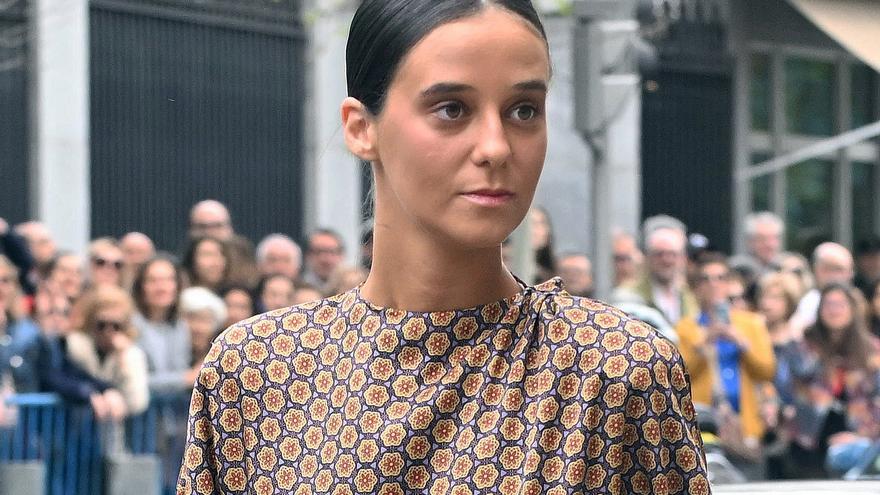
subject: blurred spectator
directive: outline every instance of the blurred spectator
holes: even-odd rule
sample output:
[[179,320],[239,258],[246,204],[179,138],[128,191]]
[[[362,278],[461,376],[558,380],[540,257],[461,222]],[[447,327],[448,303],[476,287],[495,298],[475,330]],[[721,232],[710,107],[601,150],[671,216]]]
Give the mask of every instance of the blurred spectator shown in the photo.
[[15,232],[27,240],[29,250],[34,260],[34,267],[26,275],[28,283],[31,287],[36,288],[45,276],[47,266],[57,254],[57,249],[56,244],[49,230],[43,223],[35,221],[30,221],[19,224],[15,227]]
[[230,261],[228,247],[225,243],[215,237],[199,237],[192,240],[185,254],[182,264],[188,278],[190,286],[202,286],[217,291],[227,283]]
[[329,229],[318,229],[309,236],[308,247],[306,257],[306,270],[302,277],[302,281],[318,288],[323,292],[329,290],[329,279],[333,272],[343,262],[344,246],[341,238],[336,232]]
[[869,309],[869,329],[874,336],[880,338],[880,281],[879,283],[874,284],[869,295],[869,299],[867,301]]
[[693,284],[699,305],[699,314],[695,317],[685,317],[675,326],[680,339],[679,347],[692,381],[693,402],[713,407],[720,420],[720,438],[726,449],[750,471],[759,458],[759,442],[764,430],[756,387],[772,380],[775,372],[775,361],[768,331],[759,315],[749,312],[731,309],[728,300],[728,286],[730,271],[724,256],[705,256],[699,261]]
[[123,404],[122,396],[107,383],[92,376],[69,359],[67,348],[67,337],[73,330],[71,318],[71,305],[67,298],[56,288],[47,283],[42,283],[35,297],[35,316],[40,329],[44,348],[40,372],[43,391],[59,394],[64,400],[79,404],[90,404],[96,416],[100,419],[106,419],[109,415],[110,404]]
[[56,256],[57,246],[48,228],[43,223],[35,221],[29,221],[16,225],[15,232],[26,239],[31,253],[37,266],[40,267],[44,266],[52,260]]
[[614,271],[615,273],[614,284],[615,288],[624,285],[636,283],[643,263],[643,255],[638,247],[635,237],[621,231],[614,233],[613,248]]
[[735,272],[731,272],[728,283],[728,299],[731,309],[741,310],[742,311],[751,311],[753,310],[748,293],[749,289],[747,284],[741,276]]
[[258,286],[258,312],[272,311],[291,306],[295,289],[293,280],[281,274],[276,274],[265,277]]
[[94,240],[90,243],[88,251],[89,257],[89,268],[88,281],[92,287],[107,285],[122,286],[122,282],[123,254],[116,239],[105,237]]
[[208,289],[201,287],[189,287],[182,292],[180,298],[180,310],[190,332],[191,348],[190,365],[198,369],[208,352],[213,340],[218,334],[227,317],[226,306],[220,297]]
[[801,300],[791,322],[792,328],[796,333],[801,333],[808,327],[815,324],[819,305],[820,291],[832,284],[852,285],[854,275],[853,258],[848,249],[839,244],[828,242],[819,245],[813,252],[813,272],[815,277],[816,287],[805,294]]
[[123,287],[130,289],[138,269],[156,254],[155,247],[151,239],[143,233],[137,232],[131,232],[124,235],[121,239],[119,244],[122,251],[124,264],[122,273]]
[[790,329],[789,320],[796,308],[800,296],[798,279],[791,273],[768,273],[760,281],[757,296],[759,311],[764,318],[768,328],[776,361],[776,370],[772,389],[765,390],[765,400],[763,410],[764,420],[768,430],[765,436],[767,460],[767,471],[769,479],[780,479],[786,476],[788,461],[786,457],[789,442],[785,427],[794,415],[794,372],[800,359],[801,343]]
[[40,387],[39,372],[41,367],[39,331],[34,322],[24,316],[20,300],[22,296],[18,280],[18,272],[16,266],[5,256],[0,253],[0,374],[1,386],[9,388],[16,392],[38,392]]
[[172,259],[167,255],[161,254],[141,266],[134,279],[132,291],[137,310],[133,318],[133,323],[139,334],[138,344],[147,355],[149,374],[149,384],[152,391],[159,393],[181,391],[192,387],[195,376],[190,363],[190,333],[185,323],[179,316],[180,293],[182,286],[182,275]]
[[552,226],[548,212],[543,208],[539,206],[534,206],[530,211],[531,244],[535,254],[535,283],[539,283],[550,279],[557,273]]
[[874,291],[874,288],[880,280],[880,239],[876,238],[872,238],[861,241],[856,245],[855,252],[855,262],[857,272],[855,278],[855,286],[860,289],[866,298],[870,298]]
[[227,244],[228,248],[227,255],[229,266],[228,280],[253,288],[259,280],[259,273],[257,269],[253,245],[248,239],[235,233],[229,211],[224,204],[214,200],[205,200],[194,205],[190,212],[190,226],[189,233],[190,241],[203,237],[213,237]]
[[17,285],[27,294],[33,294],[35,289],[30,280],[29,275],[35,266],[35,261],[30,251],[27,240],[12,230],[4,218],[0,217],[0,255],[6,256],[9,261],[17,268],[18,280]]
[[815,284],[809,261],[802,254],[793,252],[783,252],[780,256],[779,266],[782,273],[788,273],[793,275],[798,279],[800,294],[799,298],[804,296],[806,293],[814,288]]
[[79,300],[84,288],[83,261],[78,255],[67,252],[61,252],[54,258],[49,263],[46,269],[46,280],[51,284],[56,287],[73,303]]
[[315,287],[307,284],[298,284],[298,285],[294,293],[292,304],[297,305],[320,300],[325,296]]
[[256,251],[258,268],[262,277],[275,274],[280,274],[297,281],[301,270],[302,260],[302,251],[298,244],[289,237],[282,234],[270,234],[259,243]]
[[336,269],[331,277],[329,285],[329,291],[324,295],[329,296],[342,293],[354,288],[365,282],[369,273],[366,269],[358,266],[341,266]]
[[755,262],[758,268],[758,277],[764,274],[777,269],[778,257],[782,250],[785,227],[784,222],[775,214],[767,211],[749,214],[745,219],[745,230],[748,252]]
[[226,307],[227,318],[222,326],[226,328],[251,317],[257,314],[256,307],[256,303],[253,295],[250,290],[242,286],[231,286],[224,289],[221,293],[223,299]]
[[584,297],[592,297],[593,287],[592,264],[587,255],[580,253],[571,253],[560,256],[558,264],[559,275],[562,279],[566,290],[572,295]]
[[616,289],[612,296],[612,302],[619,300],[636,301],[659,310],[673,327],[680,319],[696,316],[698,309],[697,302],[686,281],[686,246],[687,242],[684,224],[676,219],[666,216],[656,216],[646,220],[643,227],[647,260],[647,272],[634,283],[628,284]]
[[146,355],[135,344],[136,331],[132,323],[134,304],[129,295],[120,288],[104,284],[91,292],[85,302],[83,314],[84,326],[82,330],[70,334],[67,338],[67,349],[71,360],[95,378],[105,381],[121,393],[122,402],[115,401],[112,394],[107,404],[108,415],[115,419],[130,415],[138,414],[146,409],[149,401],[148,372]]
[[822,472],[826,462],[831,472],[842,473],[859,461],[870,445],[880,437],[880,344],[866,329],[860,303],[861,292],[847,285],[832,282],[824,285],[821,291],[817,320],[804,334],[804,344],[795,377],[798,411],[793,426],[795,443],[792,447],[792,454],[800,475],[813,477]]

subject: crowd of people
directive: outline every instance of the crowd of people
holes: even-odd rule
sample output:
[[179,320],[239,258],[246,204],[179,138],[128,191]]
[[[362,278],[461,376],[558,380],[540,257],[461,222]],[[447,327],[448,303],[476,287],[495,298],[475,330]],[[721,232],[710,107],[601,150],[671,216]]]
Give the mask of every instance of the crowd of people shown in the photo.
[[[694,403],[716,419],[718,443],[749,478],[811,478],[838,475],[857,464],[880,436],[880,240],[860,241],[854,257],[846,247],[830,242],[816,247],[811,259],[782,249],[786,225],[772,213],[753,213],[746,221],[748,254],[730,257],[714,249],[704,236],[690,233],[681,221],[664,215],[646,219],[638,236],[618,231],[613,241],[614,290],[608,301],[653,326],[678,345],[690,373]],[[149,237],[137,232],[92,240],[85,256],[58,249],[50,231],[38,221],[10,226],[0,217],[0,372],[3,393],[55,392],[71,403],[89,405],[98,419],[117,420],[145,411],[153,397],[171,394],[187,397],[214,337],[227,326],[257,314],[315,300],[350,289],[364,281],[369,270],[371,233],[363,235],[360,266],[346,266],[343,239],[329,228],[310,232],[305,251],[286,234],[270,234],[255,245],[234,231],[229,209],[214,199],[196,203],[190,212],[187,246],[179,256],[157,251]],[[537,282],[559,275],[572,295],[592,296],[591,260],[583,253],[555,253],[550,217],[537,207],[530,214]],[[0,404],[0,426],[14,417]]]
[[115,423],[144,412],[158,397],[180,406],[172,425],[162,433],[171,449],[166,474],[173,475],[182,451],[188,400],[199,370],[214,338],[227,326],[257,314],[315,300],[354,287],[367,277],[365,267],[344,265],[344,247],[341,237],[330,229],[318,229],[309,235],[305,256],[296,241],[281,233],[269,235],[256,245],[234,231],[229,210],[220,202],[208,200],[197,203],[190,212],[187,245],[179,255],[157,251],[150,237],[135,231],[116,238],[104,237],[91,241],[85,255],[60,249],[45,225],[34,221],[12,226],[0,217],[0,429],[14,427],[17,413],[5,400],[11,393],[54,392],[70,404],[90,407],[98,420]]

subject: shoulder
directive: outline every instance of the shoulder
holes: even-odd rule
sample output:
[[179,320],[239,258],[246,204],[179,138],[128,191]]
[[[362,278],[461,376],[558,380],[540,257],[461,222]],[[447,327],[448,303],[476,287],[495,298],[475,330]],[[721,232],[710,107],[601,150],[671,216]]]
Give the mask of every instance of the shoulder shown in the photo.
[[641,321],[632,318],[618,308],[593,299],[573,296],[563,291],[550,296],[541,315],[541,322],[545,327],[545,339],[552,343],[560,343],[566,339],[581,355],[588,354],[602,355],[602,362],[626,360],[627,367],[641,363],[652,364],[660,360],[672,366],[680,360],[680,356],[674,344],[653,327]]
[[224,353],[228,356],[236,355],[244,363],[263,364],[271,354],[288,359],[294,352],[313,351],[320,348],[330,337],[324,329],[328,326],[346,324],[346,320],[342,316],[348,300],[347,292],[339,295],[312,302],[260,314],[232,325],[221,333],[215,340],[206,358],[206,363],[223,359]]
[[764,319],[760,314],[751,311],[733,310],[730,314],[732,320],[737,326],[754,331],[766,330]]
[[13,338],[19,342],[27,344],[38,340],[40,334],[40,330],[34,321],[27,318],[21,318],[16,320],[10,325],[11,329],[9,333],[13,335]]

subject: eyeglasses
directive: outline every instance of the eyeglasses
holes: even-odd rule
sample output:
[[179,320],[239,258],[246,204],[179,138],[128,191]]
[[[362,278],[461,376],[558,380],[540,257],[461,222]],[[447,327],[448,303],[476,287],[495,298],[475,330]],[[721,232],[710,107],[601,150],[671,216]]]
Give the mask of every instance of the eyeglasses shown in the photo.
[[39,312],[43,316],[63,316],[65,317],[70,316],[71,311],[69,307],[66,306],[62,307],[56,307],[50,308],[47,310]]
[[92,261],[97,268],[109,267],[119,270],[123,267],[123,262],[120,260],[110,260],[105,258],[99,257],[93,257]]
[[229,226],[229,222],[224,222],[196,222],[191,224],[192,229],[201,231],[219,229]]
[[745,300],[745,296],[742,294],[736,294],[732,295],[729,295],[728,298],[729,303],[733,304],[734,303],[740,302]]
[[312,248],[314,249],[309,249],[308,253],[315,255],[325,255],[323,254],[336,255],[341,254],[342,249],[338,248]]
[[121,332],[125,327],[124,323],[116,321],[103,320],[99,320],[95,323],[97,331],[104,331],[111,330],[115,332]]
[[720,282],[729,280],[729,274],[725,273],[726,274],[714,274],[716,275],[702,273],[697,278],[698,282],[705,283],[705,282],[716,281]]

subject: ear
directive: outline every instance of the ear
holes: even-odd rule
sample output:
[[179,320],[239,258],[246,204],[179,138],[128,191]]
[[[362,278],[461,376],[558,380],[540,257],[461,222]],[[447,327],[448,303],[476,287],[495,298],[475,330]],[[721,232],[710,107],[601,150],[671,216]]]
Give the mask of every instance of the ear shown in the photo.
[[360,101],[348,96],[343,102],[341,108],[341,113],[345,142],[350,151],[363,160],[370,162],[374,161],[379,157],[376,152],[374,127],[375,121],[372,115]]

